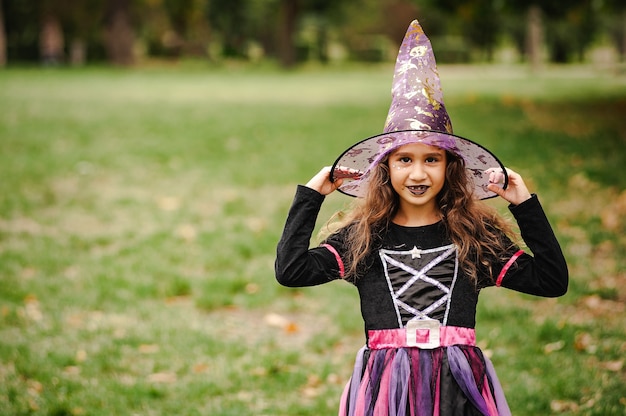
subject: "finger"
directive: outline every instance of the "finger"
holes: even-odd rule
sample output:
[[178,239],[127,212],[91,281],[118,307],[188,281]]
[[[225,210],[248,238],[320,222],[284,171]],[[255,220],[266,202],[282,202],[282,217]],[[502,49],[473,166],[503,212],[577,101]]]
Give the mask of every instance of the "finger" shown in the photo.
[[489,168],[484,171],[488,174],[488,179],[489,183],[494,183],[494,184],[502,182],[504,182],[505,175],[502,169],[500,168]]
[[505,193],[505,190],[499,186],[493,183],[489,184],[488,184],[487,188],[492,192],[498,195],[499,196],[503,197]]
[[497,170],[499,171],[491,171],[489,175],[489,182],[492,183],[496,184],[504,181],[504,175],[501,170]]

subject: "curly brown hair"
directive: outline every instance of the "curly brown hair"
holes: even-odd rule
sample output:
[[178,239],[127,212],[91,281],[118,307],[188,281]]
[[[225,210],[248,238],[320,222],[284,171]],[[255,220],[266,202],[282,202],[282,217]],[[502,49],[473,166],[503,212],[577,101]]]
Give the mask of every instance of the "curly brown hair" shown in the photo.
[[[512,235],[511,225],[493,208],[474,199],[469,178],[466,173],[464,159],[446,150],[446,177],[444,187],[437,196],[437,201],[448,236],[457,248],[461,267],[468,277],[476,284],[479,268],[485,270],[491,275],[493,270],[489,259],[500,258],[510,247]],[[399,197],[392,187],[389,178],[389,169],[386,158],[372,170],[367,193],[365,197],[357,202],[348,213],[343,212],[333,217],[336,221],[333,228],[337,230],[345,228],[347,252],[345,277],[353,279],[357,278],[359,270],[367,256],[375,246],[379,236],[386,231],[399,208]],[[503,233],[510,239],[501,239]]]

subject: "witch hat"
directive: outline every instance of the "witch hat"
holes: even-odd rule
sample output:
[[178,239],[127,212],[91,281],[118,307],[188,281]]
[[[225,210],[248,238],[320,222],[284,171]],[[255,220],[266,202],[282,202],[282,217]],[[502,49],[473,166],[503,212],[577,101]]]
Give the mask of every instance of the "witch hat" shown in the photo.
[[[412,143],[421,143],[439,147],[460,156],[464,160],[467,174],[472,185],[475,198],[484,199],[495,197],[495,193],[487,189],[489,175],[483,172],[488,168],[499,167],[503,170],[505,178],[503,185],[504,189],[509,181],[504,166],[493,153],[484,147],[468,139],[453,134],[451,121],[445,107],[436,63],[431,43],[416,19],[409,26],[398,54],[392,86],[392,101],[384,128],[383,133],[370,137],[355,144],[342,153],[335,162],[331,171],[331,181],[342,177],[344,181],[339,191],[350,196],[363,197],[366,193],[372,169],[393,151],[401,146]],[[347,170],[353,174],[346,175]]]

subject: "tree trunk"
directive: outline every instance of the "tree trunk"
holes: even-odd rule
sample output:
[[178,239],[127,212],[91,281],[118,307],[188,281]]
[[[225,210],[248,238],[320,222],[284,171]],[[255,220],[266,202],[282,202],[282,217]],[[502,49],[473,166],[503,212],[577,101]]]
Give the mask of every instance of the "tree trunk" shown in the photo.
[[526,53],[532,71],[537,72],[541,70],[542,64],[543,28],[541,10],[538,5],[531,5],[528,10],[527,21]]
[[294,66],[296,62],[296,50],[294,40],[298,11],[298,7],[297,0],[281,0],[279,14],[280,12],[280,21],[278,31],[278,52],[280,64],[285,68],[289,68]]
[[69,61],[72,66],[83,66],[86,61],[86,54],[87,48],[86,44],[82,39],[78,38],[74,38],[71,42],[70,46]]
[[113,64],[125,66],[131,65],[135,62],[134,49],[135,34],[132,26],[130,14],[130,0],[108,0],[108,8],[105,25],[104,40],[105,46],[109,59]]
[[626,62],[626,10],[625,8],[622,12],[622,33],[620,49],[621,52],[620,57],[621,62]]
[[64,53],[64,38],[60,22],[58,18],[52,14],[48,14],[43,17],[40,35],[39,36],[40,58],[43,65],[50,66],[58,65],[63,61]]
[[0,0],[0,67],[6,66],[7,60],[7,54],[6,33],[4,23],[3,4],[2,0]]

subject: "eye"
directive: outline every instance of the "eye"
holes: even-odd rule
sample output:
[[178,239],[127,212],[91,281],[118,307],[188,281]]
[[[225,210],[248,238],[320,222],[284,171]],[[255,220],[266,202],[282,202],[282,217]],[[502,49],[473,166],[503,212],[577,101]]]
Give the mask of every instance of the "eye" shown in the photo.
[[399,158],[398,161],[402,163],[409,163],[411,162],[411,158],[407,156],[403,156]]
[[443,160],[443,157],[435,155],[429,155],[431,156],[426,156],[424,160],[425,160],[425,163],[432,164],[437,163]]

